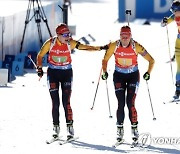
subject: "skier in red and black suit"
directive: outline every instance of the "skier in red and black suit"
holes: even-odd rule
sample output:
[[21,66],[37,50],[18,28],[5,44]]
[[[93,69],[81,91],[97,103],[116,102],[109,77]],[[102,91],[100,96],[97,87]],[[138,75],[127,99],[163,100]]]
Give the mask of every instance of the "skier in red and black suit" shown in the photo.
[[92,46],[84,45],[77,41],[72,39],[71,36],[68,26],[65,24],[59,24],[56,28],[56,32],[57,36],[54,36],[54,37],[47,40],[43,45],[37,56],[37,70],[38,76],[42,77],[43,75],[42,63],[42,59],[45,54],[49,52],[48,58],[48,62],[47,77],[49,90],[52,101],[52,108],[53,128],[54,134],[53,132],[53,137],[56,138],[58,137],[60,131],[59,110],[60,103],[59,92],[59,86],[61,86],[62,94],[62,103],[64,108],[66,121],[67,125],[67,138],[69,138],[73,137],[74,133],[73,124],[73,115],[70,103],[71,91],[72,88],[73,74],[71,62],[71,50],[75,49],[93,51],[102,50],[98,46],[96,47]]
[[131,123],[132,133],[132,140],[137,141],[139,135],[137,125],[138,127],[137,112],[135,106],[135,100],[137,93],[137,92],[139,85],[139,74],[138,63],[137,59],[138,55],[139,54],[149,62],[149,66],[147,71],[143,76],[144,80],[149,80],[150,78],[150,74],[154,64],[154,60],[144,47],[139,44],[139,43],[132,39],[131,32],[131,30],[129,26],[124,26],[121,28],[120,35],[120,40],[113,42],[108,45],[109,49],[107,50],[103,60],[102,63],[103,72],[102,79],[106,80],[108,76],[107,69],[107,65],[108,61],[113,54],[114,54],[115,58],[115,70],[113,76],[113,80],[115,89],[115,93],[118,101],[117,118],[117,141],[120,142],[123,140],[124,130],[123,126],[125,115],[124,111],[125,103],[126,102],[129,112],[129,118]]

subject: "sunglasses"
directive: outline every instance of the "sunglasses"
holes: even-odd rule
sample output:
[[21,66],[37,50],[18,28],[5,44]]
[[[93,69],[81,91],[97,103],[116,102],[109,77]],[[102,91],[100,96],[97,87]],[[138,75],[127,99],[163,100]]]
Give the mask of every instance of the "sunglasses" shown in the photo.
[[130,39],[130,36],[126,35],[121,35],[121,38],[124,39]]
[[129,39],[131,35],[128,33],[121,33],[120,35],[122,39]]
[[71,33],[63,33],[65,34],[59,34],[63,37],[71,37]]

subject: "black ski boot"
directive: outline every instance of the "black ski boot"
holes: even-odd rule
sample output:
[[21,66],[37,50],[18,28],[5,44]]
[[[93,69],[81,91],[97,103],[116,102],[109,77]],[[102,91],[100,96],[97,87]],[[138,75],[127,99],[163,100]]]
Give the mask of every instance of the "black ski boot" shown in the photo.
[[59,125],[54,125],[53,128],[53,136],[54,138],[58,138],[59,137],[60,129]]
[[117,125],[117,140],[118,142],[122,142],[123,141],[124,131],[123,124],[119,125]]
[[138,141],[139,136],[138,129],[138,122],[134,123],[131,125],[131,127],[132,137],[133,141]]
[[71,122],[72,123],[67,123],[67,139],[70,139],[74,137],[74,132],[73,123]]

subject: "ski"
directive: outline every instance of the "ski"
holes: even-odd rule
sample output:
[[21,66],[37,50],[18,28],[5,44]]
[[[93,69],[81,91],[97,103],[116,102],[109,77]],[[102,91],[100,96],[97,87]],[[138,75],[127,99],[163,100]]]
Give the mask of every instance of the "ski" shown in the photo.
[[64,145],[65,144],[70,143],[77,140],[78,139],[80,138],[78,137],[73,137],[66,140],[62,140],[64,141],[61,140],[59,143],[60,145]]
[[58,137],[52,137],[50,140],[46,140],[46,143],[49,144],[50,144],[56,141],[61,141],[62,139],[61,140],[62,136],[56,136]]
[[172,99],[172,100],[165,102],[163,102],[164,104],[173,103],[179,104],[180,103],[180,99]]
[[122,141],[118,141],[113,145],[111,146],[115,148],[124,143],[124,139],[120,140]]
[[134,140],[130,146],[132,148],[139,146],[138,145],[138,140],[135,141]]
[[165,63],[170,63],[176,61],[173,59],[168,61]]

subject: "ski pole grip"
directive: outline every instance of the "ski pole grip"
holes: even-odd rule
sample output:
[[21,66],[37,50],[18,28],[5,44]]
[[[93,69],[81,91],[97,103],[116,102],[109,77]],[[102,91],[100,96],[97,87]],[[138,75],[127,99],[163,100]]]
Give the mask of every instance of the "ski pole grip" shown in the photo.
[[131,15],[131,10],[126,10],[125,13]]

